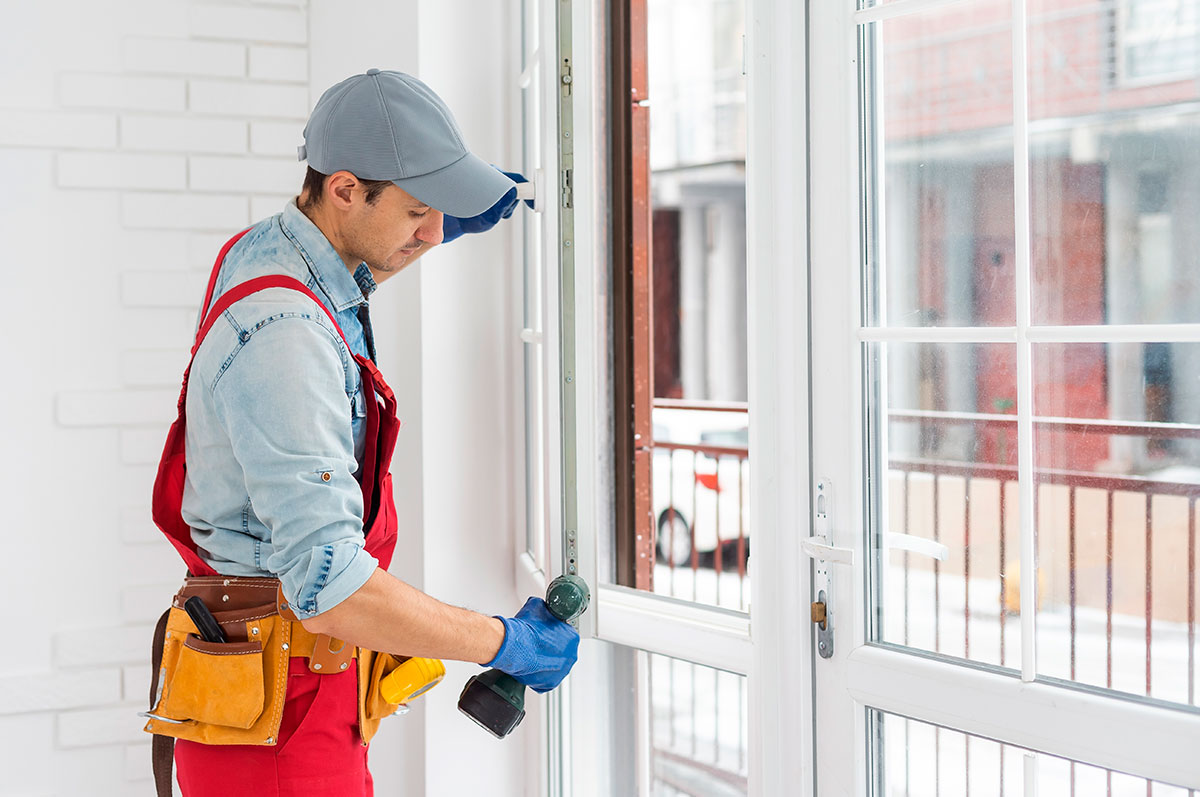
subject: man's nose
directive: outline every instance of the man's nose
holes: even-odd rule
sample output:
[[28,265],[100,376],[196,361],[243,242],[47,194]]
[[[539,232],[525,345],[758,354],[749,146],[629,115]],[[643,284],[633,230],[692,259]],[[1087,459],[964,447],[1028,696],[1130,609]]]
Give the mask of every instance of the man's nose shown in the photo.
[[432,245],[436,245],[441,243],[443,239],[443,213],[432,208],[416,232],[416,236],[419,240]]

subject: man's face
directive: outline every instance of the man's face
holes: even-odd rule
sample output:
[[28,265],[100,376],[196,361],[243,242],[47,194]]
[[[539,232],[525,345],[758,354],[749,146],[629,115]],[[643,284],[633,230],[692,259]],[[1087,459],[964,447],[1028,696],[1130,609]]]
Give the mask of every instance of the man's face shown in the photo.
[[443,214],[418,200],[397,186],[388,185],[373,204],[366,204],[364,190],[360,186],[353,189],[356,194],[343,231],[343,242],[347,253],[364,262],[375,271],[387,275],[400,271],[420,253],[442,241]]

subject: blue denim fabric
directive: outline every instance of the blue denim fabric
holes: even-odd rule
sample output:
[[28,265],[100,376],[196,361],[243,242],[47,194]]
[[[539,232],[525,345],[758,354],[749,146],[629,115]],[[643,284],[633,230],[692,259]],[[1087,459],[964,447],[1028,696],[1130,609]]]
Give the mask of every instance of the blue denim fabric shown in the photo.
[[[332,608],[362,586],[378,565],[364,549],[360,463],[364,452],[367,405],[357,364],[320,307],[298,291],[272,287],[236,302],[211,329],[193,361],[187,394],[186,481],[181,512],[204,559],[223,575],[278,577],[296,615],[307,618]],[[335,316],[353,352],[367,356],[366,334],[356,312],[376,286],[364,263],[353,276],[319,229],[292,202],[279,214],[255,225],[228,253],[218,279],[214,299],[232,286],[263,275],[288,274],[307,286]]]

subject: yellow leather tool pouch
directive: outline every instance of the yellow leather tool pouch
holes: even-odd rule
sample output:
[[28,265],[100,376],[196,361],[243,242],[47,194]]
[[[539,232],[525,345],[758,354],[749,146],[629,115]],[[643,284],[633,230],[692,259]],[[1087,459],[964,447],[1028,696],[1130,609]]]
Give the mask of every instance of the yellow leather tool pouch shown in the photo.
[[[228,744],[275,745],[282,718],[290,657],[310,658],[310,670],[333,676],[352,664],[357,667],[359,735],[365,745],[375,735],[381,720],[401,708],[380,697],[379,683],[405,659],[352,647],[306,631],[299,622],[279,613],[278,580],[265,578],[188,577],[160,624],[162,657],[155,665],[155,681],[145,731],[158,735],[217,745]],[[199,596],[211,610],[229,642],[212,644],[199,637],[197,628],[182,607],[187,597]]]
[[181,643],[174,646],[175,664],[166,681],[163,698],[158,707],[159,715],[179,719],[189,719],[198,723],[249,730],[262,713],[265,705],[263,683],[263,648],[261,642],[231,643],[210,643],[193,634],[188,634]]
[[381,697],[379,685],[381,680],[398,667],[404,659],[385,653],[380,653],[359,649],[358,656],[359,722],[360,735],[364,744],[368,744],[377,731],[382,719],[393,714],[400,708],[399,704],[388,703]]
[[201,638],[179,599],[167,615],[156,695],[145,730],[151,733],[215,745],[235,744],[274,745],[281,722],[286,692],[291,624],[277,615],[274,603],[212,613],[229,641],[225,643],[209,643]]

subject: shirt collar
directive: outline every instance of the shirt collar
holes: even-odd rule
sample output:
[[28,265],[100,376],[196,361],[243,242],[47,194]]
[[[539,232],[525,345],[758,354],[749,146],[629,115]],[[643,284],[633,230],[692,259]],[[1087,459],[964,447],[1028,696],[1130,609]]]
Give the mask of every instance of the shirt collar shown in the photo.
[[359,264],[354,274],[354,279],[365,298],[369,298],[378,286],[371,273],[370,268],[364,263]]
[[[355,275],[351,275],[342,259],[319,228],[299,210],[293,198],[285,206],[280,218],[280,225],[284,233],[298,250],[316,281],[328,298],[334,311],[341,311],[364,302],[375,284],[365,264],[359,263]],[[361,275],[363,271],[371,290],[366,289]]]

